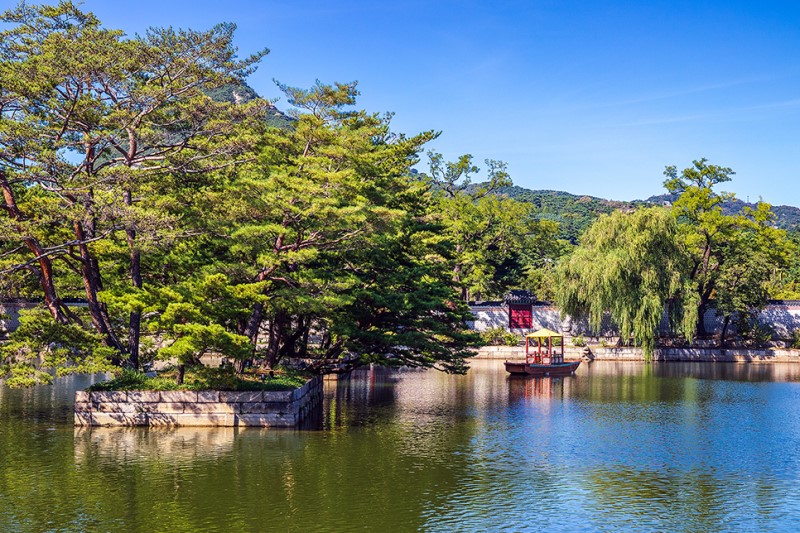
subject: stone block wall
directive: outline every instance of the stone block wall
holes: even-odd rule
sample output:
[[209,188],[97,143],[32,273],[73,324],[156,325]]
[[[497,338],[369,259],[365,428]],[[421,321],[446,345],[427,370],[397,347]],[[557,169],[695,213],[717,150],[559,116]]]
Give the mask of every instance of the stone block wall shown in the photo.
[[322,377],[318,376],[308,381],[303,387],[290,391],[251,391],[243,392],[221,391],[110,391],[96,392],[80,391],[76,393],[74,422],[76,426],[168,426],[295,427],[322,401]]
[[[477,331],[484,331],[488,329],[500,327],[507,330],[509,326],[509,312],[507,307],[499,306],[476,305],[471,307],[474,320],[467,322],[468,327]],[[532,307],[532,324],[531,331],[546,328],[556,331],[560,331],[562,327],[562,323],[559,310],[552,306],[546,306],[536,305]],[[517,329],[509,330],[515,333],[521,334],[529,332],[528,330]]]

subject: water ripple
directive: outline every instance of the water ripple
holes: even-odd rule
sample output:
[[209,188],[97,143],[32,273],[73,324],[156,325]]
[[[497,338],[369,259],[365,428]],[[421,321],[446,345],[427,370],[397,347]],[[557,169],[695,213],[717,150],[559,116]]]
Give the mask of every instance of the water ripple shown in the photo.
[[668,365],[592,365],[564,379],[511,380],[496,362],[477,363],[467,376],[448,376],[434,372],[365,370],[327,386],[321,430],[293,431],[185,428],[180,430],[114,429],[76,430],[69,424],[72,392],[95,378],[60,380],[55,387],[21,391],[0,390],[0,531],[347,531],[357,529],[388,531],[800,531],[800,409],[800,387],[794,370]]

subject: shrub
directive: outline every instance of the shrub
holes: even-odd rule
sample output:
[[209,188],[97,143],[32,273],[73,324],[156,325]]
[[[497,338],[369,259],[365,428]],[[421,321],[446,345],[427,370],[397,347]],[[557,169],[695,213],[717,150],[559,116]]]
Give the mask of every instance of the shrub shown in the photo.
[[236,374],[232,367],[216,368],[201,366],[193,366],[186,369],[185,379],[183,385],[177,385],[175,377],[176,369],[168,369],[155,376],[129,369],[123,369],[112,380],[92,385],[89,389],[93,391],[167,390],[224,390],[228,391],[271,390],[291,390],[301,387],[310,376],[302,372],[281,367],[272,373],[254,373]]
[[[8,335],[8,340],[0,344],[0,378],[8,377],[6,384],[11,387],[28,387],[38,384],[48,384],[52,382],[51,370],[55,369],[57,377],[78,373],[95,373],[113,371],[119,368],[111,362],[116,352],[103,344],[102,336],[78,324],[63,324],[56,322],[47,310],[40,308],[20,311],[19,327]],[[75,313],[82,314],[85,310],[76,309]]]
[[513,333],[508,332],[503,335],[503,344],[507,346],[517,346],[520,341],[520,337]]
[[507,334],[506,330],[500,327],[488,329],[480,333],[481,341],[486,345],[500,345],[504,344],[505,337]]
[[758,320],[752,320],[750,321],[742,321],[740,330],[741,336],[748,340],[752,344],[758,346],[762,346],[769,342],[773,337],[775,332],[771,326]]
[[800,329],[795,329],[792,333],[792,337],[790,347],[796,349],[800,349]]
[[586,342],[583,336],[579,335],[580,336],[574,337],[572,338],[572,342],[573,346],[579,347],[583,347],[586,346]]

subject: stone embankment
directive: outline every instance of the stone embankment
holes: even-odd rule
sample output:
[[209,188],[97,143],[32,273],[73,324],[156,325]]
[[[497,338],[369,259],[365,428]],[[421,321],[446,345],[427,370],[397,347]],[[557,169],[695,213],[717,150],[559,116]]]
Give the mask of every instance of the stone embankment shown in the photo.
[[249,391],[245,392],[217,391],[108,391],[97,392],[79,391],[76,394],[74,422],[76,426],[159,426],[296,427],[322,400],[322,376],[311,379],[303,387],[290,391]]
[[[746,349],[742,348],[730,349],[708,348],[677,348],[656,348],[652,360],[657,361],[711,362],[800,362],[800,350],[790,349]],[[642,348],[624,347],[618,348],[590,346],[588,356],[595,360],[622,361],[645,361]],[[494,359],[511,360],[524,358],[524,347],[487,346],[479,349],[475,359]],[[586,349],[582,347],[573,347],[567,346],[565,350],[565,359],[577,360],[585,355]]]

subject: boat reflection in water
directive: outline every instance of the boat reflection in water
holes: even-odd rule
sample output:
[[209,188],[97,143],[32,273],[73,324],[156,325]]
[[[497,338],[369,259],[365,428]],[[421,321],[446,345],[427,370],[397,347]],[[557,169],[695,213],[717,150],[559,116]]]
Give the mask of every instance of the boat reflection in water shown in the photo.
[[562,400],[566,397],[568,397],[571,384],[576,379],[574,376],[556,377],[529,377],[512,375],[507,377],[509,396],[509,403],[512,404],[523,401],[527,402],[534,401],[538,401],[547,402],[553,399],[558,399]]

